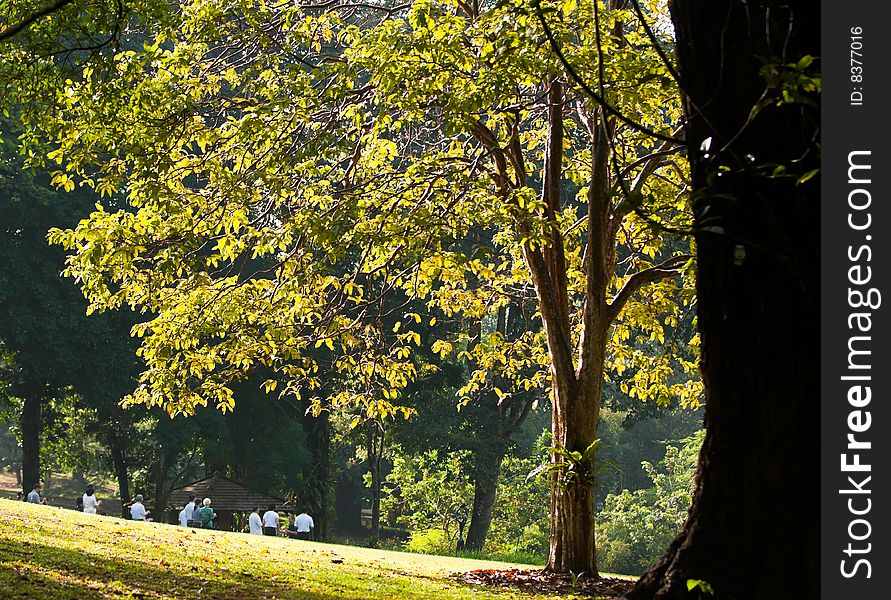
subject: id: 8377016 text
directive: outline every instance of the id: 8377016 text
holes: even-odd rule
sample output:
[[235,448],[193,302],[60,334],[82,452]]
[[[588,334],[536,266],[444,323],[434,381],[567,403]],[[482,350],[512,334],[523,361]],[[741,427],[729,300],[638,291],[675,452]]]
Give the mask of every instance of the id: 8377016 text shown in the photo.
[[863,48],[863,28],[859,26],[850,27],[850,80],[851,84],[850,103],[851,106],[862,106],[863,104]]

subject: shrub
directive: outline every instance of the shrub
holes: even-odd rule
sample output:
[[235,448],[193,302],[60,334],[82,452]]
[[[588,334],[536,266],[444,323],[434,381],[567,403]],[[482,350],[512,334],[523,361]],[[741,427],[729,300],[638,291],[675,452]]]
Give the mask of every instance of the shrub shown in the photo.
[[412,532],[410,539],[405,546],[406,551],[424,554],[449,554],[455,551],[453,542],[442,529],[425,529]]
[[664,458],[655,466],[647,462],[642,463],[644,470],[653,482],[653,487],[633,492],[625,490],[618,494],[610,494],[606,498],[598,519],[597,538],[599,568],[605,571],[635,575],[640,574],[663,553],[685,520],[691,501],[696,462],[705,432],[701,431],[681,442],[681,446],[667,446]]

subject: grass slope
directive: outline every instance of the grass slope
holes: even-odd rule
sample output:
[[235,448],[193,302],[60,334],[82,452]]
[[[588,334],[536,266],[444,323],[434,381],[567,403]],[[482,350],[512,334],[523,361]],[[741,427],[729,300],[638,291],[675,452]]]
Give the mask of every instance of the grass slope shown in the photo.
[[437,557],[234,533],[197,530],[162,524],[126,521],[111,517],[85,515],[74,511],[0,499],[0,598],[61,598],[265,598],[327,600],[341,597],[366,600],[407,598],[453,600],[475,599],[530,600],[550,597],[515,591],[473,588],[455,583],[449,577],[450,573],[485,568],[512,568],[516,565],[447,557]]

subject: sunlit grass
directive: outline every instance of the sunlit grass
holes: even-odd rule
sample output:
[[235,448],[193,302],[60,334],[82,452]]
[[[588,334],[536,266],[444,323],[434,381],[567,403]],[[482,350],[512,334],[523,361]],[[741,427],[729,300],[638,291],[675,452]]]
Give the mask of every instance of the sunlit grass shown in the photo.
[[518,566],[463,558],[434,556],[186,528],[162,524],[126,521],[112,517],[88,516],[71,510],[0,500],[0,596],[7,598],[223,598],[379,599],[408,598],[433,599],[529,599],[553,597],[510,590],[473,588],[456,583],[449,577],[451,573],[484,568],[514,568]]

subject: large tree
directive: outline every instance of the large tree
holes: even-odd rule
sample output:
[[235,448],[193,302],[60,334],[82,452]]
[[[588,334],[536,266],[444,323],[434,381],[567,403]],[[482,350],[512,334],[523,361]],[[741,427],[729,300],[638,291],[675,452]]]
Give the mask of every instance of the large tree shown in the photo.
[[[820,196],[815,169],[819,168],[819,82],[815,59],[820,50],[818,11],[810,3],[726,0],[705,3],[673,0],[672,14],[676,29],[679,68],[688,119],[686,129],[694,186],[698,271],[698,319],[702,342],[702,371],[707,397],[705,423],[707,431],[699,463],[698,483],[688,520],[664,557],[640,581],[629,598],[708,598],[707,585],[716,597],[731,599],[817,598],[820,590],[819,420],[820,374],[819,312]],[[707,582],[687,592],[690,580]]]

